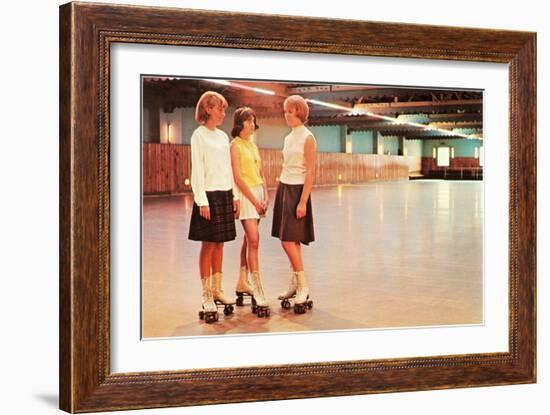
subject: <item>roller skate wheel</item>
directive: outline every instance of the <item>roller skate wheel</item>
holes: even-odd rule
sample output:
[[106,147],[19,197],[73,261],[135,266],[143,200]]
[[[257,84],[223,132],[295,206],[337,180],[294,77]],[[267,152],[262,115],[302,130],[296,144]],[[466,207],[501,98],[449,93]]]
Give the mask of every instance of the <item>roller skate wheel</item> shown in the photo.
[[[269,316],[269,309],[267,308],[262,308],[258,314],[259,317],[266,318]],[[260,313],[261,311],[261,315]]]
[[294,307],[294,312],[298,314],[304,314],[305,312],[305,308],[306,308],[305,304],[295,304]]
[[281,303],[281,306],[282,308],[287,310],[291,308],[290,301],[288,299],[284,299]]
[[312,302],[311,300],[307,302],[307,305],[308,309],[312,309],[313,307],[313,300]]
[[244,306],[244,298],[242,296],[238,296],[236,299],[236,305],[240,307]]
[[199,319],[202,320],[204,319],[204,313],[203,311],[199,311],[198,316],[199,314]]
[[233,308],[230,304],[229,306],[225,306],[224,309],[224,315],[229,315],[233,313]]
[[266,309],[265,316],[265,317],[269,317],[270,315],[270,309]]

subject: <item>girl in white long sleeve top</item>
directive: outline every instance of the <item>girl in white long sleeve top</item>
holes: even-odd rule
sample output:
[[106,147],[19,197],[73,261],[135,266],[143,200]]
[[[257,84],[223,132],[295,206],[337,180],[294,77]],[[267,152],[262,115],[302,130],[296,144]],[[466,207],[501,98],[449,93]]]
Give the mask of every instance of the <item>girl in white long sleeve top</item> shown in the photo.
[[227,102],[223,96],[213,91],[207,91],[202,95],[197,104],[195,117],[197,122],[201,124],[194,132],[191,138],[191,184],[194,196],[194,203],[189,232],[189,239],[202,242],[200,252],[199,269],[203,289],[201,318],[210,323],[218,321],[217,304],[225,305],[224,314],[233,313],[233,302],[224,295],[221,285],[222,281],[222,266],[224,242],[234,240],[236,236],[235,217],[239,209],[238,195],[233,193],[234,185],[231,164],[228,135],[217,128],[224,121]]

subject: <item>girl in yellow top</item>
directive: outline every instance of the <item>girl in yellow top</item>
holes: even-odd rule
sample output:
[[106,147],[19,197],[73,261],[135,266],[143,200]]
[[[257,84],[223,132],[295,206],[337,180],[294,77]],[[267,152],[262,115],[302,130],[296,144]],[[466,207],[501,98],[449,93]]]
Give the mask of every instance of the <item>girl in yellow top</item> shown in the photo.
[[[243,305],[243,295],[252,295],[252,310],[260,317],[267,317],[270,313],[261,282],[259,270],[258,248],[259,244],[259,232],[258,228],[260,217],[264,216],[268,206],[269,201],[266,181],[261,169],[261,160],[258,148],[251,138],[258,126],[255,112],[250,107],[238,107],[234,114],[234,125],[231,133],[234,138],[231,144],[231,160],[235,184],[239,191],[240,209],[238,218],[241,222],[245,233],[241,250],[241,267],[240,274],[236,289],[237,299],[237,305]],[[250,271],[250,283],[247,279]]]

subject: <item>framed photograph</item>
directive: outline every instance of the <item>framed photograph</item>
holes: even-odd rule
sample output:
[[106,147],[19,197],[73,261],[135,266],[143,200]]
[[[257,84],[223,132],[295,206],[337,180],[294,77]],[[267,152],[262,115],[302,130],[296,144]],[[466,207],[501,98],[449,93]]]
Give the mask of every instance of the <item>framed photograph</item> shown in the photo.
[[[142,250],[142,339],[218,335],[287,333],[292,332],[473,325],[483,324],[483,164],[483,91],[331,83],[266,81],[142,75]],[[284,164],[282,154],[285,136],[292,130],[285,121],[283,104],[293,93],[305,97],[309,112],[306,126],[316,139],[316,159],[312,195],[314,239],[301,250],[311,296],[324,306],[306,318],[293,318],[302,313],[292,297],[277,299],[278,291],[286,289],[290,265],[277,238],[271,235],[277,215],[275,206],[261,213],[247,211],[248,198],[240,197],[242,224],[235,230],[240,243],[225,243],[223,269],[219,290],[224,293],[223,317],[215,325],[197,323],[196,299],[201,299],[201,284],[197,284],[197,260],[202,250],[196,241],[179,236],[191,234],[193,199],[192,138],[197,125],[194,109],[202,94],[219,93],[228,103],[225,119],[219,128],[234,136],[230,146],[258,147],[259,175],[253,183],[267,192],[267,200],[275,200]],[[254,114],[256,122],[253,134],[238,133],[241,114]],[[250,270],[257,271],[260,307],[250,297]],[[447,225],[447,221],[465,224],[442,231],[437,244],[431,229]],[[422,216],[422,210],[435,208],[445,219],[438,225],[431,214]],[[335,246],[344,248],[350,261],[343,265]],[[396,264],[388,268],[386,252],[395,251]],[[484,70],[506,83],[505,70],[496,75],[488,67]],[[275,310],[269,305],[269,293],[277,293]],[[345,307],[334,299],[335,291],[345,298]],[[367,62],[371,71],[379,72],[377,62]],[[248,239],[259,245],[253,251],[248,250]],[[459,289],[452,274],[462,274]],[[222,286],[235,285],[228,297]],[[452,256],[468,257],[468,261],[453,261]],[[271,318],[259,325],[257,315]],[[253,311],[234,314],[235,308]],[[313,308],[313,299],[307,302],[308,310]],[[457,76],[455,67],[446,74]],[[407,219],[415,216],[414,227]],[[430,70],[424,65],[422,77]],[[129,205],[121,210],[128,212],[133,208]],[[365,76],[364,61],[360,73]],[[349,62],[347,74],[353,73]]]
[[[536,37],[535,33],[97,4],[70,3],[60,7],[60,408],[70,413],[527,383],[536,382]],[[221,150],[208,154],[211,138]]]

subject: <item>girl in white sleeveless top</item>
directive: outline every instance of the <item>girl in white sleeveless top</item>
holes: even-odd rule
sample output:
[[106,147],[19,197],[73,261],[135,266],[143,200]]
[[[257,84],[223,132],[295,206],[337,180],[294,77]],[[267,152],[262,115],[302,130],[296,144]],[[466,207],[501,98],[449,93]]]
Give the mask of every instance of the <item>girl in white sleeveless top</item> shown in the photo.
[[284,112],[286,123],[293,130],[285,137],[283,152],[283,167],[274,204],[272,236],[279,238],[291,265],[292,270],[290,284],[288,290],[278,295],[283,308],[290,308],[289,299],[295,296],[294,309],[295,313],[305,313],[306,309],[311,308],[313,303],[309,300],[309,289],[305,275],[301,250],[301,244],[309,245],[314,239],[313,213],[310,194],[312,190],[315,175],[316,155],[316,140],[311,131],[304,126],[309,114],[309,108],[307,102],[300,96],[294,95],[287,98],[284,103]]

